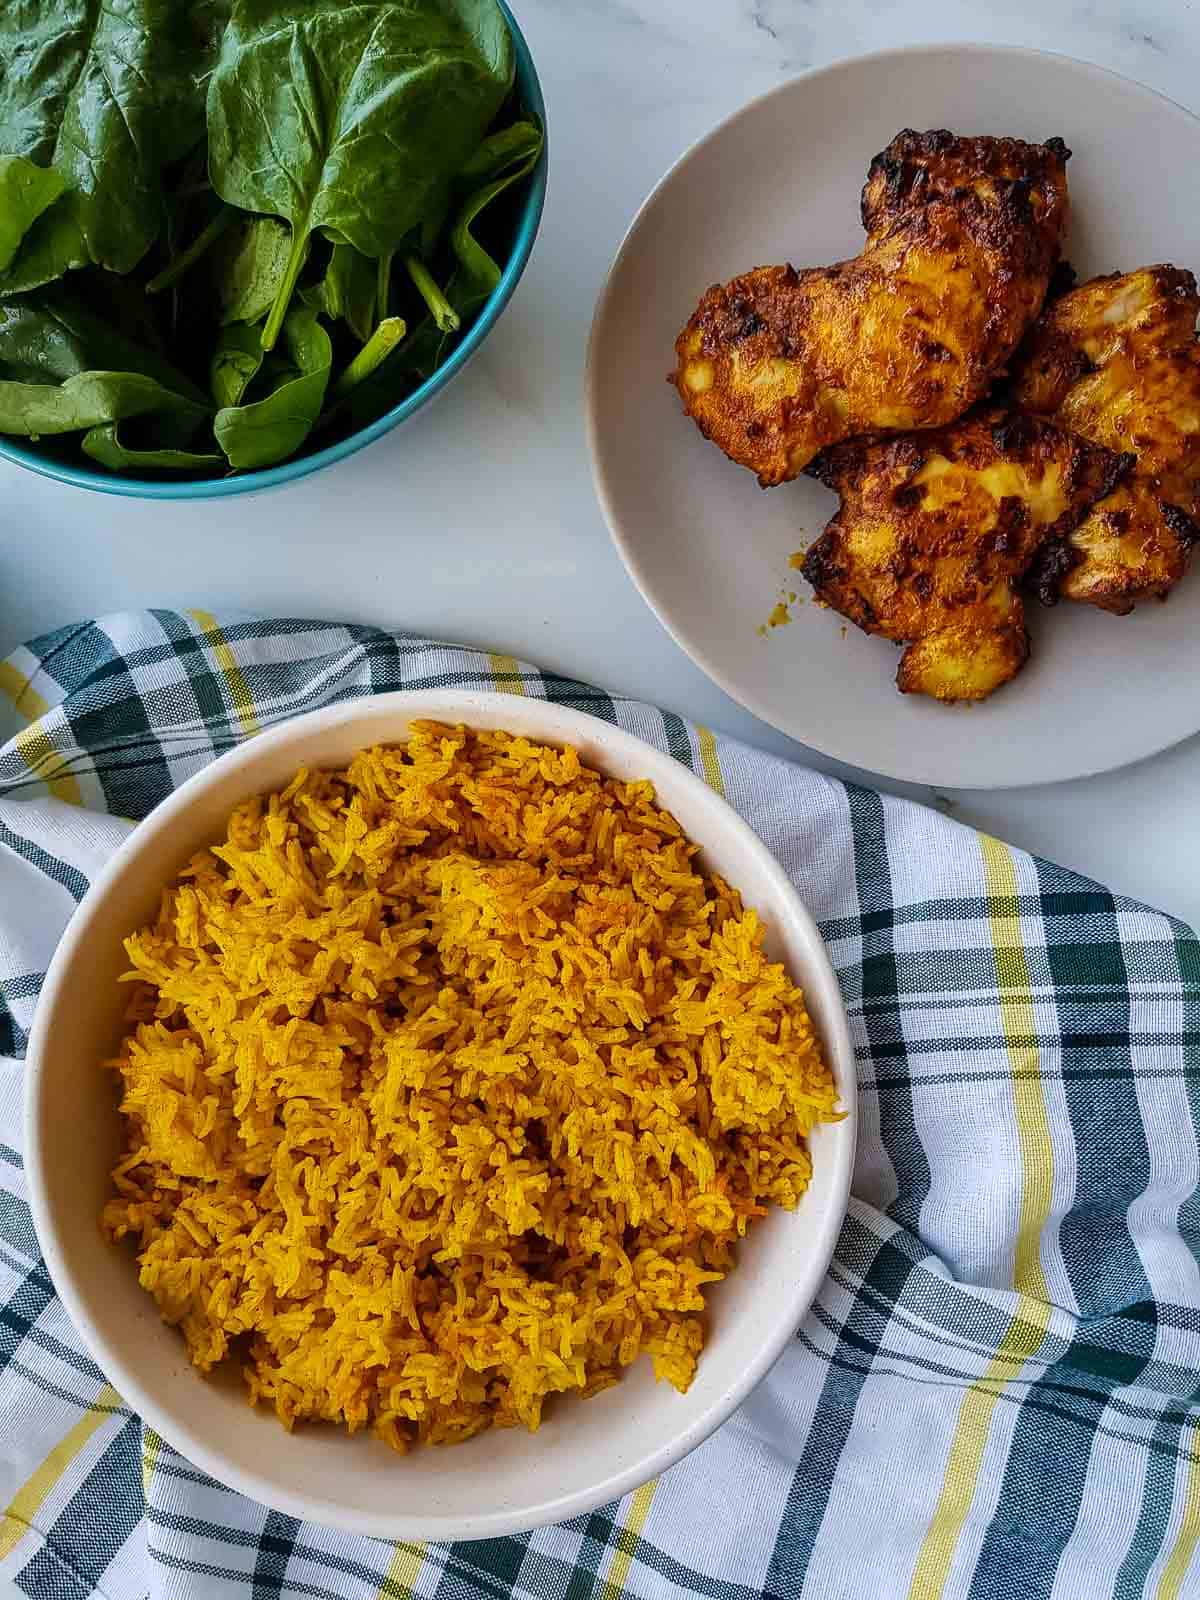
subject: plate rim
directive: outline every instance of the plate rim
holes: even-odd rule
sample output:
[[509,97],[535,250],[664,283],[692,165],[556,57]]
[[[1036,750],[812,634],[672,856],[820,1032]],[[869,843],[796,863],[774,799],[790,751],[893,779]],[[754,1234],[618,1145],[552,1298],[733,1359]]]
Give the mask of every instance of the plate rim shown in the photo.
[[979,40],[915,42],[851,54],[797,72],[757,94],[722,117],[685,147],[645,194],[624,231],[596,299],[587,340],[584,373],[585,430],[593,487],[612,541],[632,582],[658,622],[693,664],[729,698],[768,727],[790,739],[806,751],[878,778],[924,787],[975,792],[1043,788],[1123,770],[1159,756],[1200,734],[1200,718],[1194,728],[1168,736],[1135,754],[1114,756],[1033,779],[996,777],[986,782],[966,783],[932,772],[895,764],[873,768],[837,746],[836,739],[817,745],[781,726],[754,690],[743,689],[673,622],[656,595],[613,504],[607,472],[602,465],[597,393],[601,330],[615,298],[615,281],[645,220],[661,194],[700,153],[768,101],[814,79],[881,62],[954,52],[963,55],[1047,60],[1093,77],[1115,81],[1150,101],[1167,106],[1200,129],[1200,114],[1141,80],[1081,57],[1045,48]]

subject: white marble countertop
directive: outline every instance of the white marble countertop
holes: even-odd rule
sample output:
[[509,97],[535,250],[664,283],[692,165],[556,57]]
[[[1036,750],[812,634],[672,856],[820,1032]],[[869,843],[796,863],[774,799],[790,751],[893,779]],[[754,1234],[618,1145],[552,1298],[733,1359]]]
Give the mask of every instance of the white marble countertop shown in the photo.
[[[1134,77],[1200,111],[1200,11],[1187,0],[1018,0],[521,0],[514,0],[546,91],[552,157],[548,209],[531,265],[509,309],[468,374],[413,423],[339,466],[274,493],[185,506],[139,503],[73,490],[0,463],[0,654],[33,633],[80,617],[136,605],[217,605],[394,625],[485,645],[658,702],[779,751],[807,754],[742,711],[705,679],[659,627],[624,574],[593,496],[583,430],[582,387],[585,344],[594,300],[621,235],[649,186],[688,144],[744,101],[796,72],[854,53],[916,41],[973,39],[1042,47],[1086,58]],[[1193,921],[1200,921],[1200,869],[1193,796],[1200,787],[1200,739],[1120,774],[1068,785],[1000,793],[905,791]]]

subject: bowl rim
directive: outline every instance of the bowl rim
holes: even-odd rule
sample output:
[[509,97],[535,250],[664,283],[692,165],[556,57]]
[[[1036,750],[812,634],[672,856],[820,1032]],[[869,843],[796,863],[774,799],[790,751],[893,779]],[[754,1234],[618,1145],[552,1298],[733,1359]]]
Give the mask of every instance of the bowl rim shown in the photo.
[[507,0],[497,0],[508,24],[514,47],[515,83],[522,108],[537,117],[544,133],[540,158],[527,179],[529,185],[512,246],[499,281],[472,324],[445,362],[398,404],[347,438],[273,467],[221,478],[151,479],[121,476],[53,460],[14,442],[15,436],[0,435],[0,458],[64,484],[123,497],[156,500],[200,500],[251,493],[296,481],[326,466],[342,461],[403,423],[437,395],[473,357],[507,305],[529,261],[544,210],[548,171],[548,139],[545,100],[533,58]]
[[[222,754],[172,792],[130,834],[93,880],[53,953],[38,1002],[27,1048],[23,1105],[24,1162],[34,1226],[55,1292],[95,1362],[132,1410],[186,1458],[218,1481],[260,1503],[324,1526],[391,1540],[455,1541],[505,1536],[570,1519],[621,1497],[665,1471],[707,1438],[740,1406],[789,1344],[824,1280],[847,1211],[857,1131],[856,1068],[844,997],[817,924],[779,861],[732,805],[684,764],[613,723],[556,703],[498,692],[429,689],[362,697],[291,718]],[[611,746],[644,762],[651,782],[665,769],[755,861],[807,948],[806,995],[819,995],[827,1021],[821,1035],[846,1115],[822,1130],[822,1162],[828,1187],[824,1219],[814,1228],[804,1268],[782,1288],[772,1327],[732,1384],[700,1415],[622,1469],[600,1473],[591,1488],[562,1494],[517,1511],[481,1511],[468,1516],[375,1513],[318,1495],[279,1488],[268,1475],[232,1464],[148,1392],[136,1364],[92,1318],[59,1246],[48,1199],[49,1140],[41,1132],[52,1124],[53,1109],[43,1099],[42,1057],[53,1014],[69,1003],[76,954],[90,936],[93,919],[131,861],[169,837],[175,823],[204,791],[274,749],[393,713],[399,722],[422,716],[472,725],[472,716],[494,714],[497,726],[553,742]]]

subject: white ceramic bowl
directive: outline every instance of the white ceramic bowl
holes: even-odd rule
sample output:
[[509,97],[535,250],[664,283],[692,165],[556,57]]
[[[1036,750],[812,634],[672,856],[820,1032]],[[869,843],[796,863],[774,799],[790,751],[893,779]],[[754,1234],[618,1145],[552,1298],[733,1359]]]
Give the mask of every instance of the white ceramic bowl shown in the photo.
[[[846,1207],[855,1135],[853,1059],[840,992],[815,925],[779,865],[727,803],[678,763],[616,727],[572,710],[518,696],[431,691],[379,696],[302,716],[231,751],[182,786],[137,828],[83,899],[50,965],[30,1042],[27,1065],[26,1166],[36,1227],[56,1290],[98,1364],[129,1403],[179,1452],[228,1486],[293,1515],[379,1538],[444,1540],[497,1536],[582,1514],[655,1476],[696,1446],[730,1414],[775,1361],[809,1306],[826,1270]],[[401,741],[418,717],[512,731],[578,747],[584,761],[621,779],[648,777],[704,855],[764,915],[771,947],[803,986],[849,1115],[813,1139],[814,1181],[796,1213],[775,1211],[759,1222],[740,1249],[738,1268],[709,1295],[711,1332],[694,1382],[686,1397],[653,1380],[648,1361],[638,1361],[618,1386],[589,1400],[559,1403],[535,1436],[518,1430],[491,1431],[453,1449],[427,1448],[399,1458],[375,1441],[315,1426],[287,1436],[272,1415],[250,1409],[237,1374],[206,1382],[188,1364],[182,1342],[139,1286],[131,1253],[104,1242],[97,1224],[121,1136],[112,1080],[99,1064],[119,1041],[124,997],[114,980],[127,967],[121,940],[156,910],[162,886],[197,849],[217,838],[232,808],[248,795],[281,787],[300,765],[340,765],[369,743]]]

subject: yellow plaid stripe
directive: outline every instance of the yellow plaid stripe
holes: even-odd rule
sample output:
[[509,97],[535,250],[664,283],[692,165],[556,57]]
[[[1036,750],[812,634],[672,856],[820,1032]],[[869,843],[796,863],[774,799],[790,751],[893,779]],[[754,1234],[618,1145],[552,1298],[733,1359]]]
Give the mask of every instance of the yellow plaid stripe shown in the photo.
[[632,1496],[628,1518],[616,1535],[616,1544],[600,1596],[600,1600],[619,1600],[625,1590],[625,1585],[639,1538],[647,1517],[658,1483],[656,1478],[639,1488]]
[[1015,1113],[1023,1170],[1022,1204],[1015,1255],[1014,1282],[1016,1289],[1045,1302],[1049,1297],[1040,1255],[1041,1233],[1052,1203],[1053,1157],[1048,1110],[1040,1074],[1041,1062],[1028,967],[1017,908],[1018,887],[1014,859],[1008,847],[986,835],[980,837],[999,991],[1000,1014],[1012,1073]]
[[1033,1355],[1042,1343],[1048,1322],[1049,1308],[1022,1295],[1017,1313],[1012,1319],[993,1360],[973,1386],[963,1396],[944,1473],[941,1492],[917,1560],[909,1592],[910,1600],[939,1600],[947,1580],[958,1540],[974,1500],[994,1409],[1000,1394],[1000,1385],[1011,1379],[1020,1362]]
[[78,782],[54,747],[49,737],[39,723],[35,721],[16,735],[13,744],[30,771],[44,783],[52,796],[67,803],[78,805],[82,804],[82,797]]
[[194,608],[188,614],[202,629],[224,678],[244,736],[251,737],[260,731],[251,693],[235,656],[224,636],[216,619],[208,612]]
[[1028,1042],[1035,1037],[1032,994],[1017,905],[1017,877],[1012,853],[1000,842],[981,835],[980,841],[999,994],[999,1007],[1013,1079],[1014,1111],[1023,1166],[1022,1202],[1014,1265],[1014,1284],[1020,1293],[1017,1309],[992,1362],[963,1396],[943,1477],[941,1493],[915,1566],[909,1592],[910,1600],[938,1600],[944,1590],[961,1532],[975,1499],[982,1462],[1000,1387],[1043,1344],[1051,1313],[1040,1253],[1041,1235],[1050,1210],[1053,1180],[1053,1153],[1038,1047]]
[[49,737],[38,722],[50,709],[49,705],[32,687],[31,683],[8,661],[0,663],[0,688],[11,700],[28,725],[18,732],[13,742],[23,762],[47,787],[51,795],[65,802],[78,805],[83,802],[77,780],[68,769],[64,760],[55,750]]
[[703,776],[708,785],[721,796],[725,798],[725,787],[719,761],[715,737],[709,729],[697,724],[698,745]]
[[5,1559],[34,1524],[35,1516],[58,1482],[101,1424],[121,1402],[115,1391],[106,1383],[97,1395],[90,1408],[50,1452],[21,1486],[6,1508],[0,1521],[0,1560]]
[[142,1470],[144,1496],[148,1501],[150,1488],[162,1443],[161,1437],[145,1423],[143,1429]]
[[425,1543],[397,1543],[384,1583],[379,1590],[379,1600],[410,1600],[416,1582],[426,1557],[427,1547]]
[[42,697],[33,691],[31,681],[26,677],[9,661],[0,661],[0,692],[10,699],[15,709],[26,723],[44,714],[49,707]]
[[1184,1593],[1183,1584],[1200,1538],[1200,1424],[1192,1432],[1192,1456],[1187,1472],[1182,1520],[1156,1590],[1156,1600],[1179,1600]]
[[496,690],[520,696],[525,696],[525,688],[516,659],[510,655],[494,652],[489,654],[489,666]]

